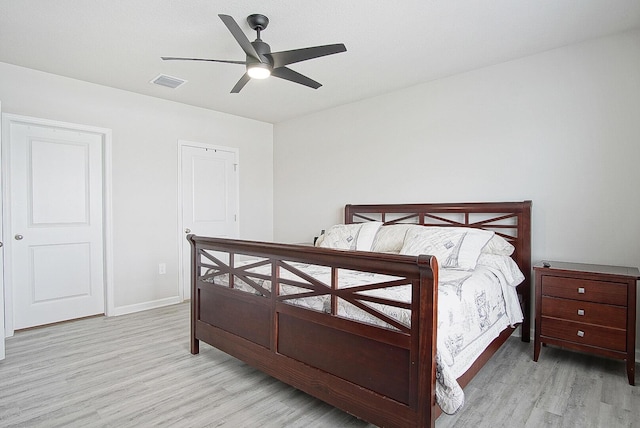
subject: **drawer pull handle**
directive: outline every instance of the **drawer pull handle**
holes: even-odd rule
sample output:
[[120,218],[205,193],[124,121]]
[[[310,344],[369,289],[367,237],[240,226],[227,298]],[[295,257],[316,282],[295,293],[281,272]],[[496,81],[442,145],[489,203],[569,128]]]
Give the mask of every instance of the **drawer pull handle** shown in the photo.
[[582,316],[586,315],[585,314],[585,311],[582,309],[578,309],[577,311],[577,315]]
[[582,337],[584,337],[584,333],[585,335],[584,331],[578,330],[577,335],[577,336]]
[[578,294],[585,294],[585,288],[583,287],[579,287],[577,290]]

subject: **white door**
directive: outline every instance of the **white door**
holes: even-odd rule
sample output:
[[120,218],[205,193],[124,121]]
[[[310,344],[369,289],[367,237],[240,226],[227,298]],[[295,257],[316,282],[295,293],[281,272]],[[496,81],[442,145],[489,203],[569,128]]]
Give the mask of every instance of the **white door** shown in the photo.
[[[5,358],[5,323],[4,319],[5,315],[4,304],[4,252],[1,247],[3,244],[2,238],[3,236],[2,231],[2,227],[0,226],[0,361]],[[0,197],[0,218],[2,215],[2,201]],[[0,143],[2,138],[1,125],[1,120],[0,123]],[[1,103],[0,105],[0,116],[1,114]],[[0,221],[0,225],[2,224],[2,221]]]
[[18,329],[87,316],[104,313],[103,160],[102,135],[94,133],[33,124],[11,123],[9,133],[11,274],[13,288],[14,328]]
[[186,145],[181,145],[181,169],[182,245],[182,286],[184,299],[190,299],[190,246],[185,236],[190,233],[202,236],[237,238],[239,234],[238,221],[238,169],[237,150],[232,148]]

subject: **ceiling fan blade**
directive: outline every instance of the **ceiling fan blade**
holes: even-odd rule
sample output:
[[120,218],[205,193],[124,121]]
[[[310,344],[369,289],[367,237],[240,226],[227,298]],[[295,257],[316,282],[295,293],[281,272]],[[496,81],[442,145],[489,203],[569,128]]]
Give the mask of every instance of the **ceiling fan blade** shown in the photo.
[[244,33],[233,18],[229,15],[219,14],[220,18],[227,27],[241,47],[247,55],[261,62],[263,62],[253,46]]
[[286,67],[280,67],[278,68],[274,68],[271,75],[279,78],[287,80],[307,86],[312,88],[317,89],[322,86],[319,82],[313,80],[293,70]]
[[177,60],[198,61],[202,61],[213,62],[226,63],[239,64],[246,65],[246,61],[224,60],[209,59],[197,58],[192,58],[172,57],[161,57],[162,60]]
[[278,52],[274,52],[264,55],[271,58],[273,62],[273,67],[276,68],[302,61],[333,54],[345,52],[346,48],[344,44],[335,44],[331,45],[326,45]]
[[247,73],[245,73],[236,84],[231,91],[231,93],[239,93],[240,91],[246,84],[251,79]]

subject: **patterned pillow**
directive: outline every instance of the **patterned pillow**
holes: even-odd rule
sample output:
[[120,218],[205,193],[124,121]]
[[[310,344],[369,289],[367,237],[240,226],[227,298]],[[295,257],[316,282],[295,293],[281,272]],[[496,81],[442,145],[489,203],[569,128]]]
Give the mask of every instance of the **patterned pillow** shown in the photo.
[[316,243],[317,247],[349,250],[356,250],[357,236],[363,224],[340,224],[332,226],[326,231],[321,240]]
[[403,247],[399,254],[414,255],[426,254],[436,256],[440,267],[469,270],[474,270],[482,249],[493,236],[495,232],[479,229],[455,227],[420,227],[407,230]]
[[316,240],[316,247],[351,250],[371,251],[372,245],[377,232],[383,222],[364,222],[366,223],[344,224],[340,224],[332,226],[322,235]]
[[422,228],[423,226],[411,224],[394,224],[392,225],[387,225],[379,228],[372,246],[372,251],[388,253],[399,253],[403,247],[406,233],[409,228]]

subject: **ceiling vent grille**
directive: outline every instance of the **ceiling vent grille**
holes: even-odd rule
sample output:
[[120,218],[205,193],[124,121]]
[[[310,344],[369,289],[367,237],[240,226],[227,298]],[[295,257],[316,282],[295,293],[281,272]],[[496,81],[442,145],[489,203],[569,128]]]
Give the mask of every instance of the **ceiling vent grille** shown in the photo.
[[162,86],[169,87],[167,88],[175,89],[188,81],[182,79],[162,74],[160,74],[149,82],[155,84]]

